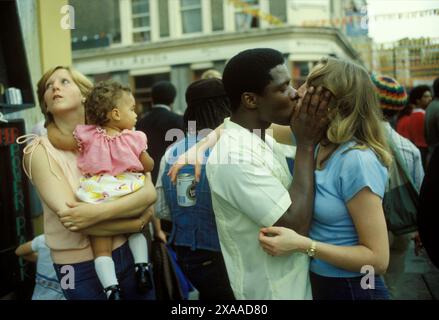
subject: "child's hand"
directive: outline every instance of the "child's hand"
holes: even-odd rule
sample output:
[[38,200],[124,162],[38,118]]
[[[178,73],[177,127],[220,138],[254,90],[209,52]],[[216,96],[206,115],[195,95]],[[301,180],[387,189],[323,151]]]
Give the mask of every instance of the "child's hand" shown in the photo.
[[167,243],[167,237],[163,230],[159,229],[161,230],[155,231],[155,238],[163,242],[163,243]]

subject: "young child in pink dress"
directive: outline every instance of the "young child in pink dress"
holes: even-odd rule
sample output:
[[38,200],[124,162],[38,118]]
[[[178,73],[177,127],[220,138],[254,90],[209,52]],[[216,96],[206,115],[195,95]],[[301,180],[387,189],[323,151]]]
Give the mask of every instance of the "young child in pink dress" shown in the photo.
[[[77,125],[72,135],[65,135],[54,124],[48,125],[48,138],[55,147],[64,150],[78,150],[80,154],[78,158],[78,167],[83,175],[76,195],[81,201],[89,203],[98,203],[112,200],[136,191],[144,185],[145,174],[152,171],[154,162],[147,152],[147,136],[142,132],[133,130],[137,120],[137,115],[135,111],[135,101],[130,89],[114,81],[104,81],[96,85],[85,102],[87,125]],[[112,237],[105,237],[89,236],[95,259],[95,268],[99,279],[109,299],[120,299],[121,294],[112,257]],[[136,233],[129,236],[129,246],[133,254],[136,270],[137,283],[139,292],[146,292],[152,288],[152,279],[149,272],[148,249],[145,237],[140,233]]]

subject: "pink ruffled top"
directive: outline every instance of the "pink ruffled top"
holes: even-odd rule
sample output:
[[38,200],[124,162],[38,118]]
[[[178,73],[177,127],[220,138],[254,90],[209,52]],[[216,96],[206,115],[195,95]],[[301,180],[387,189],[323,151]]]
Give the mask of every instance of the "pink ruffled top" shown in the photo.
[[144,132],[128,130],[124,130],[119,134],[115,136],[109,136],[103,128],[93,125],[79,125],[75,127],[74,135],[78,143],[80,154],[77,161],[78,167],[83,175],[88,175],[107,174],[115,176],[124,172],[143,172],[143,166],[139,158],[141,153],[147,149],[147,138]]

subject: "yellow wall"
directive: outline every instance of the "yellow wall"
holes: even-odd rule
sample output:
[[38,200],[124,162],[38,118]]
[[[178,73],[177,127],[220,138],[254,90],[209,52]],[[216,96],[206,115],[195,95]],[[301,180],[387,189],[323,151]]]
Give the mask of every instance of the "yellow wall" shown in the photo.
[[[38,0],[37,3],[36,9],[40,55],[40,61],[37,63],[40,64],[41,72],[38,77],[50,68],[59,65],[72,65],[71,39],[71,33],[69,29],[66,30],[61,27],[61,19],[66,15],[61,13],[61,8],[64,6],[69,4],[67,0]],[[33,228],[35,237],[43,232],[43,215],[41,215],[32,219]]]
[[66,30],[61,27],[61,19],[66,15],[61,13],[61,8],[64,6],[69,4],[67,0],[38,0],[37,13],[38,14],[39,28],[41,65],[42,74],[50,68],[59,65],[72,65],[71,40],[71,33],[69,29]]

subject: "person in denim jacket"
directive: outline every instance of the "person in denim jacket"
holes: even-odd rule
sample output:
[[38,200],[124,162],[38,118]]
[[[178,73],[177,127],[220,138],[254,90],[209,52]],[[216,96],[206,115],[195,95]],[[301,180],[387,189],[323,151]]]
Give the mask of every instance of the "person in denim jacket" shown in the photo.
[[[184,115],[184,120],[186,132],[186,138],[178,142],[168,149],[161,161],[156,187],[158,194],[158,200],[155,207],[156,215],[161,217],[170,215],[173,223],[173,227],[168,242],[174,245],[178,262],[186,275],[199,292],[199,300],[230,300],[234,299],[220,247],[214,213],[212,208],[210,188],[205,173],[205,165],[202,166],[200,178],[196,186],[196,205],[189,207],[182,207],[178,205],[176,188],[167,173],[177,158],[204,137],[206,132],[219,126],[230,113],[230,104],[223,87],[222,81],[218,79],[204,79],[191,83],[186,92],[187,108]],[[185,166],[180,173],[194,173],[193,166]]]

